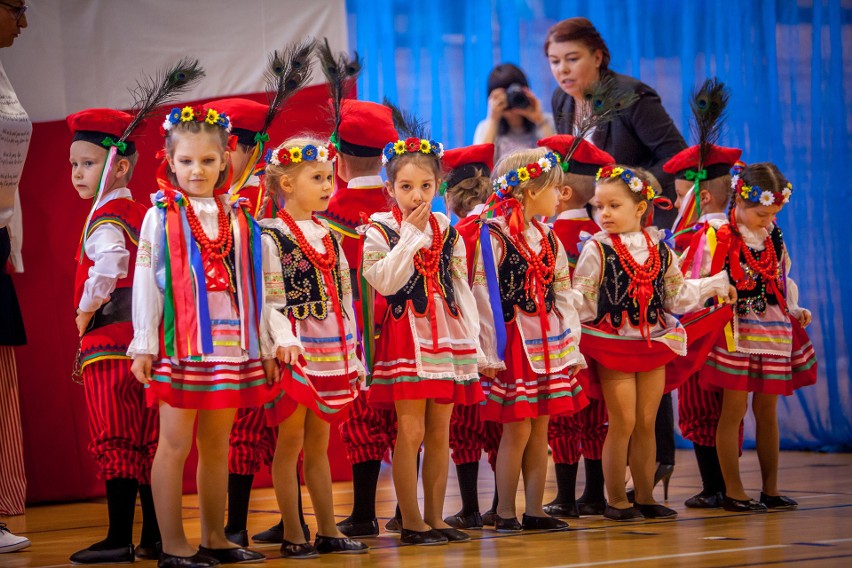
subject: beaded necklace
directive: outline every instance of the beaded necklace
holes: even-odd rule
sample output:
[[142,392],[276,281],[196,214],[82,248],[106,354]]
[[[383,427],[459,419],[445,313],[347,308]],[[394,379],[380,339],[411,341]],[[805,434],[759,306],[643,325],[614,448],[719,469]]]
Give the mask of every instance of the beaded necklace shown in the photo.
[[640,333],[650,343],[650,326],[647,319],[647,311],[654,293],[654,282],[660,273],[661,261],[659,250],[654,244],[649,234],[642,230],[648,248],[649,258],[641,265],[634,259],[618,234],[611,235],[612,244],[622,267],[629,278],[628,295],[638,304]]
[[228,256],[231,250],[233,242],[233,237],[230,226],[230,219],[220,198],[214,198],[218,211],[217,217],[218,221],[217,237],[212,241],[205,233],[192,205],[191,201],[187,199],[185,207],[188,223],[193,237],[199,246],[205,271],[206,283],[207,290],[214,291],[234,290],[229,274],[223,259]]

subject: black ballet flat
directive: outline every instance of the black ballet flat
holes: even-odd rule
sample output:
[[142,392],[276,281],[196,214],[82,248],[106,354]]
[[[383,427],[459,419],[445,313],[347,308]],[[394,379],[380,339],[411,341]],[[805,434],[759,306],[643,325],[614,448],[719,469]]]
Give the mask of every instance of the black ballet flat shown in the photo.
[[177,556],[162,552],[158,561],[158,568],[207,568],[218,565],[221,563],[214,558],[198,553],[187,557]]
[[460,530],[453,528],[440,528],[438,529],[432,529],[434,530],[447,539],[449,543],[456,543],[469,542],[471,539],[470,535]]
[[266,558],[263,554],[242,547],[236,548],[230,548],[216,549],[199,546],[199,553],[205,556],[215,559],[221,564],[243,564],[264,562]]
[[578,512],[580,516],[596,516],[603,515],[607,507],[607,503],[604,499],[603,501],[587,502],[581,497],[577,501]]
[[[279,544],[284,541],[284,532],[283,521],[280,521],[279,523],[262,532],[252,536],[252,540],[255,542],[264,543],[272,543]],[[306,541],[310,541],[311,537],[309,528],[307,524],[302,524],[303,533]]]
[[400,518],[395,516],[388,520],[384,527],[387,532],[396,534],[400,533],[401,522]]
[[709,494],[699,493],[688,499],[683,504],[688,508],[708,509],[717,508],[721,508],[723,497],[721,492]]
[[798,507],[798,503],[794,500],[788,497],[779,495],[780,496],[770,496],[761,492],[760,497],[760,503],[766,506],[767,509],[778,510],[793,510]]
[[483,527],[488,526],[495,526],[495,522],[497,517],[496,512],[497,511],[491,510],[481,514]]
[[377,537],[379,534],[379,528],[377,519],[373,518],[372,520],[362,521],[348,521],[348,520],[337,523],[338,530],[349,538],[360,538]]
[[519,533],[523,531],[523,527],[516,517],[505,519],[495,514],[495,530],[499,533]]
[[551,503],[544,506],[543,511],[552,517],[569,518],[579,518],[580,516],[579,508],[576,502],[570,503]]
[[400,541],[402,544],[423,546],[444,545],[448,543],[448,538],[440,533],[432,529],[424,531],[415,531],[402,528],[401,531]]
[[238,531],[230,532],[225,530],[225,536],[229,541],[242,547],[246,547],[249,545],[248,538],[247,530],[242,530]]
[[607,505],[603,515],[606,519],[619,522],[630,522],[641,521],[645,519],[644,515],[639,510],[632,506],[624,509],[620,509]]
[[766,505],[753,499],[739,500],[726,496],[723,499],[722,506],[724,510],[731,512],[743,513],[756,512],[766,512],[768,509]]
[[465,515],[460,512],[455,515],[445,518],[444,522],[456,529],[475,530],[482,529],[484,525],[481,513],[477,512]]
[[76,552],[69,557],[72,564],[121,564],[134,562],[134,548],[131,543],[130,545],[112,548],[94,548],[90,547]]
[[315,547],[309,542],[297,544],[284,540],[281,545],[280,551],[282,558],[295,559],[306,559],[319,557],[319,553]]
[[318,534],[314,543],[314,547],[319,554],[363,554],[367,553],[369,547],[365,544],[359,541],[348,538],[332,537],[323,536]]
[[160,541],[152,544],[144,544],[140,543],[135,549],[135,555],[137,559],[144,560],[158,560],[162,552],[162,545]]
[[526,531],[534,530],[549,531],[563,531],[568,530],[569,526],[566,522],[550,516],[542,517],[530,516],[526,514],[523,514],[522,519],[522,529]]
[[647,519],[669,519],[676,518],[679,514],[674,510],[659,504],[648,504],[648,505],[636,503],[633,506]]

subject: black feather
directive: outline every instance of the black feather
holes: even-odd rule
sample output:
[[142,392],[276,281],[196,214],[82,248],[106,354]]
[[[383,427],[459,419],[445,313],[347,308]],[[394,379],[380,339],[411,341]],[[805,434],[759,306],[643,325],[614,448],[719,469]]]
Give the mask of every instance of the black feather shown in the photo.
[[135,88],[131,91],[134,99],[133,110],[135,116],[121,137],[121,141],[126,140],[135,129],[161,107],[175,100],[178,95],[184,93],[197,83],[206,74],[197,59],[183,58],[174,65],[166,69],[160,71],[153,77],[144,75],[138,80]]
[[693,116],[691,126],[693,134],[699,145],[699,169],[703,169],[705,159],[710,145],[716,143],[719,139],[724,122],[725,114],[730,95],[726,85],[715,78],[705,80],[699,89],[693,91],[690,101],[690,106]]
[[269,105],[267,114],[261,132],[265,132],[283,107],[284,102],[307,83],[310,79],[312,62],[310,57],[316,43],[313,38],[307,38],[290,45],[282,51],[276,50],[270,54],[268,67],[265,75],[267,96]]
[[401,139],[412,137],[420,139],[429,138],[426,128],[426,123],[410,112],[401,109],[385,98],[382,103],[392,111],[392,118],[395,128],[399,134]]
[[638,100],[638,96],[634,91],[621,88],[617,85],[613,77],[606,77],[602,81],[594,82],[584,89],[583,99],[578,108],[575,108],[575,113],[580,113],[580,119],[577,125],[574,142],[562,160],[567,162],[579,146],[581,142],[589,132],[609,122]]
[[323,73],[329,86],[329,92],[331,101],[330,118],[333,136],[335,137],[340,125],[342,116],[342,102],[350,93],[361,70],[362,62],[356,51],[351,59],[348,54],[344,53],[335,54],[331,49],[327,37],[321,42],[316,43],[316,51]]

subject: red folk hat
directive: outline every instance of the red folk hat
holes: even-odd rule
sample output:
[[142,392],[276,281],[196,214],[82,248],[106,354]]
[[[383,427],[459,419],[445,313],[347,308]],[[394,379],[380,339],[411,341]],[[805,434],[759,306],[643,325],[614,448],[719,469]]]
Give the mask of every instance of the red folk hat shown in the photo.
[[269,109],[268,105],[242,98],[229,98],[208,102],[204,106],[208,108],[214,108],[220,113],[225,113],[229,118],[231,125],[231,135],[236,136],[239,143],[248,146],[253,146],[257,144],[256,136],[260,133],[263,128]]
[[[702,174],[702,179],[713,179],[728,174],[733,165],[738,161],[742,153],[741,149],[718,146],[710,144],[701,167],[706,171],[706,178]],[[663,165],[664,171],[681,179],[694,179],[699,169],[699,144],[687,148],[676,154]],[[687,177],[688,170],[694,172]]]
[[[73,141],[82,140],[107,149],[120,139],[131,123],[134,117],[128,113],[108,108],[93,108],[82,110],[66,117],[66,121],[70,129],[74,134]],[[131,155],[137,152],[132,134],[122,147],[116,148],[119,155],[126,156]]]
[[577,139],[571,135],[555,135],[537,141],[538,146],[548,148],[557,153],[560,158],[563,171],[586,176],[595,176],[601,167],[616,164],[615,159],[608,153],[598,148],[586,140],[579,140],[573,154],[566,160],[566,156]]
[[338,132],[341,153],[361,157],[380,157],[386,144],[398,140],[398,135],[393,123],[391,108],[376,103],[351,99],[344,99],[341,106],[341,117]]
[[487,143],[458,148],[445,151],[442,158],[442,165],[446,173],[445,182],[448,187],[452,187],[461,181],[481,175],[486,177],[490,175],[493,168],[495,147],[493,143]]

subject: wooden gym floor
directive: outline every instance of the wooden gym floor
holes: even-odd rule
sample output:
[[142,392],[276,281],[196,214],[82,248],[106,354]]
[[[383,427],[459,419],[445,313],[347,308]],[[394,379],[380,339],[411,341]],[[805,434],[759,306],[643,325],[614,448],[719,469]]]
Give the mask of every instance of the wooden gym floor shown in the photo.
[[[570,521],[570,532],[499,535],[492,530],[472,531],[472,543],[434,547],[400,547],[396,536],[384,533],[376,539],[364,539],[372,547],[368,556],[325,556],[304,564],[354,567],[365,566],[442,567],[446,566],[531,567],[544,566],[639,566],[740,567],[794,565],[799,568],[810,566],[852,566],[852,454],[781,453],[781,490],[801,503],[797,511],[738,516],[721,510],[689,510],[681,504],[700,487],[692,451],[679,451],[668,501],[681,514],[676,520],[621,524],[593,517]],[[0,555],[0,568],[67,566],[69,554],[104,537],[106,529],[106,508],[102,501],[30,507],[25,516],[0,518],[14,533],[28,536],[33,544],[28,550]],[[253,492],[249,520],[249,535],[256,533],[277,522],[276,505],[271,487]],[[383,467],[377,499],[381,527],[393,513],[395,504],[389,467]],[[747,450],[742,461],[743,479],[752,496],[758,496],[760,476],[755,452]],[[184,498],[184,518],[190,540],[197,543],[199,536],[197,501],[195,495]],[[336,509],[342,520],[351,508],[350,484],[346,482],[335,484]],[[480,501],[483,506],[490,504],[494,482],[485,460],[480,467]],[[458,487],[451,467],[445,515],[459,510]],[[294,565],[281,559],[276,544],[252,547],[268,555],[266,566]],[[310,498],[304,488],[306,519],[314,532]],[[552,469],[545,501],[555,494]],[[139,568],[155,567],[153,561],[146,561]],[[662,486],[657,487],[657,497],[662,500]],[[137,512],[137,536],[141,519]],[[519,497],[519,514],[524,509]]]

